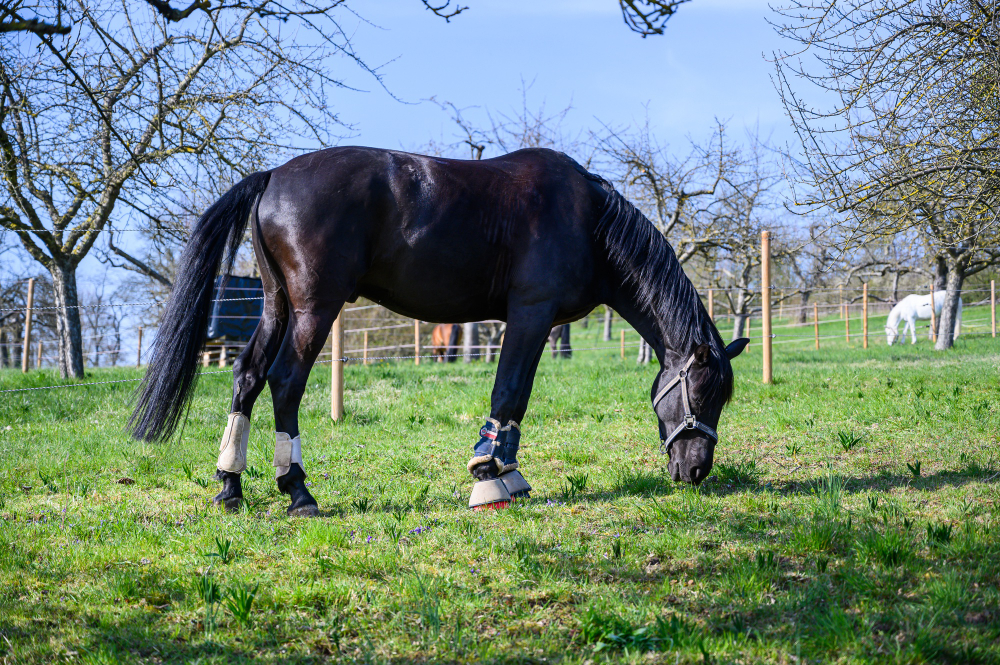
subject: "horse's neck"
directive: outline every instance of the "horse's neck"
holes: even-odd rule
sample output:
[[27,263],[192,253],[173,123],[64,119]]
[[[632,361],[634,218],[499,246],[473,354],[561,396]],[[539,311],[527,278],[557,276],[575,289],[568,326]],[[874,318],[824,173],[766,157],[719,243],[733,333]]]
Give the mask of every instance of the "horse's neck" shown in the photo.
[[901,305],[897,304],[890,312],[887,319],[886,327],[890,328],[894,328],[898,327],[898,324],[901,317]]
[[623,289],[609,305],[640,334],[653,350],[662,366],[665,351],[670,350],[680,353],[681,350],[669,348],[663,334],[663,328],[658,320],[651,314],[645,310],[634,296],[625,294]]

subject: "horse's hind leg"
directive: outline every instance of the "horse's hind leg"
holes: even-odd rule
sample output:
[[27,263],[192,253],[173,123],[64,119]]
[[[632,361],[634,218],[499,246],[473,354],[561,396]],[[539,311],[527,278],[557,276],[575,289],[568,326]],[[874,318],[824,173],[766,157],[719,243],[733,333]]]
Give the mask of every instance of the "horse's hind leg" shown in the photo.
[[246,467],[247,446],[250,428],[249,420],[254,403],[264,386],[268,370],[277,354],[287,321],[286,300],[280,291],[267,296],[260,321],[249,342],[234,362],[233,372],[234,376],[233,395],[228,423],[222,439],[215,478],[223,482],[222,490],[214,498],[215,505],[223,505],[228,512],[236,510],[243,498],[241,476]]
[[291,504],[286,512],[291,516],[313,516],[318,514],[318,504],[306,488],[298,418],[299,407],[311,369],[324,344],[336,315],[344,304],[340,302],[324,304],[321,309],[292,311],[290,323],[275,360],[268,373],[267,379],[271,389],[274,408],[276,439],[274,463],[276,480],[280,491],[290,496]]

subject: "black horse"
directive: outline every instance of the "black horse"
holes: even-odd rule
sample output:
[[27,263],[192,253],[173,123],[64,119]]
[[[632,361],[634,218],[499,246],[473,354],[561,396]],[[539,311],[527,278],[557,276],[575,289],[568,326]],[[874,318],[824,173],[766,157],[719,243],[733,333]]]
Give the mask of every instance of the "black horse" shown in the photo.
[[266,379],[271,388],[276,428],[275,468],[279,489],[291,497],[290,515],[316,514],[318,505],[305,487],[297,416],[308,375],[342,306],[363,296],[405,316],[438,323],[499,319],[507,322],[488,418],[468,468],[480,480],[502,477],[517,468],[518,426],[526,411],[536,369],[552,326],[582,318],[599,304],[608,304],[641,334],[656,354],[661,368],[650,393],[673,480],[698,483],[710,473],[717,436],[714,429],[734,386],[730,359],[740,353],[748,340],[738,340],[726,347],[667,241],[648,220],[605,181],[560,152],[533,148],[482,161],[451,160],[362,147],[337,147],[300,156],[275,169],[249,175],[210,207],[192,231],[129,427],[135,437],[150,441],[165,440],[174,431],[197,378],[197,360],[211,307],[213,281],[221,266],[228,272],[248,222],[264,288],[264,312],[254,335],[234,364],[234,387],[229,424],[223,438],[217,475],[224,487],[215,500],[232,509],[240,500],[250,413]]

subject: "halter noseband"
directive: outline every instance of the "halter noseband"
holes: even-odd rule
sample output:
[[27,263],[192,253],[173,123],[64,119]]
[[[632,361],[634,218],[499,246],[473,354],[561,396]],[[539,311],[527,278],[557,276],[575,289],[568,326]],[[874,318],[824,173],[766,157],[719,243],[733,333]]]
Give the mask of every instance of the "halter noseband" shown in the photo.
[[685,414],[683,422],[668,435],[666,439],[662,440],[660,449],[661,453],[669,453],[673,442],[684,430],[699,430],[718,442],[718,436],[715,430],[699,421],[691,409],[687,384],[687,373],[696,358],[693,354],[684,366],[672,380],[657,393],[653,400],[654,411],[659,402],[679,383],[681,387],[681,396]]

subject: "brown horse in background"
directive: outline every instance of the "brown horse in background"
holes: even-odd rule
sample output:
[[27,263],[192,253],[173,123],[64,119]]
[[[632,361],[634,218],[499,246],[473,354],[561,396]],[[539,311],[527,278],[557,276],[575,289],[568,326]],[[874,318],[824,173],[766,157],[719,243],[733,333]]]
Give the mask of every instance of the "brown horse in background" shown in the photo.
[[439,324],[433,329],[432,336],[432,354],[438,362],[453,362],[457,360],[458,346],[462,343],[463,337],[462,325],[458,324]]

